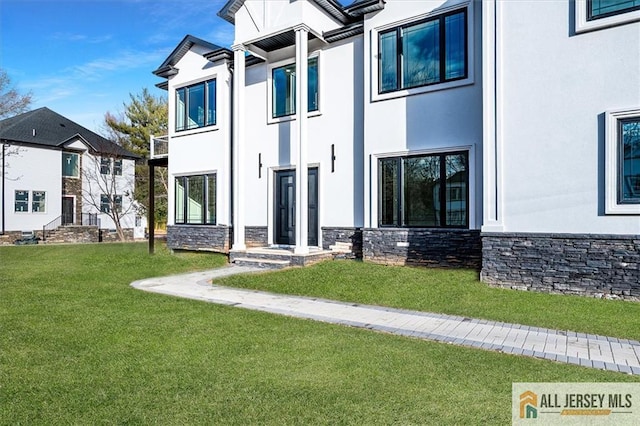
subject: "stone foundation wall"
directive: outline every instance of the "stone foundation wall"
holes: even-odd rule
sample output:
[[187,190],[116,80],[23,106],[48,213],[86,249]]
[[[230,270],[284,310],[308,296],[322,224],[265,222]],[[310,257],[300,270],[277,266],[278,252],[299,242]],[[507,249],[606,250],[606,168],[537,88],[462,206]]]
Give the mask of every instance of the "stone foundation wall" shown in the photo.
[[337,227],[322,227],[322,249],[329,250],[330,246],[335,244],[337,242],[352,243],[352,256],[358,259],[362,259],[363,253],[362,249],[363,241],[363,232],[361,228]]
[[481,280],[490,284],[506,287],[547,292],[588,295],[598,297],[640,299],[640,235],[621,236],[617,235],[506,233],[482,233],[483,261]]
[[167,245],[170,249],[187,250],[197,250],[221,252],[225,253],[229,252],[231,233],[230,227],[222,225],[216,226],[199,225],[195,226],[183,225],[178,226],[167,226]]
[[16,240],[24,238],[23,237],[23,235],[21,231],[8,231],[1,235],[0,236],[0,245],[13,245]]
[[[44,242],[48,244],[59,243],[95,243],[99,242],[99,231],[97,227],[93,226],[66,226],[58,228],[49,235]],[[41,231],[36,234],[42,237],[42,233]]]
[[268,229],[265,225],[264,227],[258,226],[245,226],[245,244],[247,248],[256,247],[264,247],[268,245]]
[[[114,230],[102,229],[100,231],[100,242],[117,242],[119,241],[117,232]],[[124,228],[123,232],[125,240],[123,241],[134,241],[134,230],[131,228]]]
[[366,228],[363,232],[363,256],[364,260],[380,263],[399,265],[415,265],[435,267],[460,267],[480,269],[482,252],[480,231],[464,229],[434,229],[412,228]]

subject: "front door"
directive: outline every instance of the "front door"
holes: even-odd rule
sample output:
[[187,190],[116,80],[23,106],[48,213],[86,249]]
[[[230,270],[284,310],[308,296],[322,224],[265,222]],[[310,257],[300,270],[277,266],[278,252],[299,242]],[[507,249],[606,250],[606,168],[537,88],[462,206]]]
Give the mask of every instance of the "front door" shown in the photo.
[[74,197],[62,197],[62,225],[73,224],[74,212]]
[[[275,244],[295,245],[295,170],[288,170],[276,172],[275,187],[275,196],[276,200],[275,207]],[[317,180],[318,172],[317,168],[310,168],[308,171],[308,246],[318,246],[318,184]]]

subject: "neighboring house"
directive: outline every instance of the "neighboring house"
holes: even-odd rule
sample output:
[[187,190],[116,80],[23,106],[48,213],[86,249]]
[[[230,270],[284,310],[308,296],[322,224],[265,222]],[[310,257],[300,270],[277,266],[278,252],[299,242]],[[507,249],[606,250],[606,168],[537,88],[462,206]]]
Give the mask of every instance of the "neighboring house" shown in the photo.
[[[135,164],[136,156],[123,148],[45,107],[41,108],[0,121],[0,141],[4,153],[0,175],[1,206],[0,231],[13,237],[23,232],[32,233],[42,236],[43,229],[52,230],[61,226],[85,226],[103,229],[105,238],[110,238],[108,231],[115,229],[114,221],[106,213],[113,208],[119,208],[123,215],[120,222],[128,237],[144,238],[144,222],[131,206],[134,183]],[[79,231],[77,239],[85,241],[87,237]]]
[[230,50],[188,35],[154,73],[167,80],[158,85],[169,92],[168,168],[170,177],[168,243],[171,248],[242,252],[253,246],[287,246],[300,255],[341,242],[350,242],[365,260],[389,263],[477,267],[486,282],[546,290],[640,296],[640,173],[638,164],[640,109],[640,4],[636,1],[559,1],[551,2],[358,0],[344,7],[333,0],[229,0],[218,15],[235,26],[235,41]]

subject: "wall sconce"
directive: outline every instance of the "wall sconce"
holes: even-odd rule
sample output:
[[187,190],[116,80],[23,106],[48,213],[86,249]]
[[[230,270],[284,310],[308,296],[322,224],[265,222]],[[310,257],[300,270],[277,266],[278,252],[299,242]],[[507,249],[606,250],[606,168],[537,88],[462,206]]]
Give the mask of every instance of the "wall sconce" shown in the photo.
[[261,174],[263,163],[262,165],[261,157],[261,153],[259,153],[258,156],[258,176],[260,180],[261,178]]
[[335,152],[335,146],[333,143],[331,146],[331,171],[332,173],[335,172],[335,159],[336,161]]

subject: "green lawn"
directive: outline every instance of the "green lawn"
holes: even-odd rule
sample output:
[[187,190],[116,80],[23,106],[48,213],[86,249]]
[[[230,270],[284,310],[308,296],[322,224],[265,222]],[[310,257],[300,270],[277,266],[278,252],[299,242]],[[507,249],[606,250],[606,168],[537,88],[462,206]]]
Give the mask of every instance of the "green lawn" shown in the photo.
[[640,303],[627,301],[598,299],[580,296],[558,295],[489,287],[479,281],[477,272],[471,270],[437,269],[389,266],[351,261],[328,261],[306,268],[296,268],[276,273],[236,276],[216,280],[216,284],[264,290],[280,293],[312,296],[347,301],[450,314],[588,333],[640,340]]
[[[104,244],[100,245],[0,247],[0,425],[9,424],[311,424],[510,424],[511,383],[515,381],[638,381],[636,377],[527,358],[429,342],[147,293],[132,289],[128,283],[140,278],[221,266],[225,258],[208,254],[170,254],[163,250],[150,258],[144,244]],[[347,270],[365,267],[357,263],[337,262],[332,265],[261,276],[267,281],[278,275],[317,273],[318,268],[343,267],[342,285],[347,287]]]

